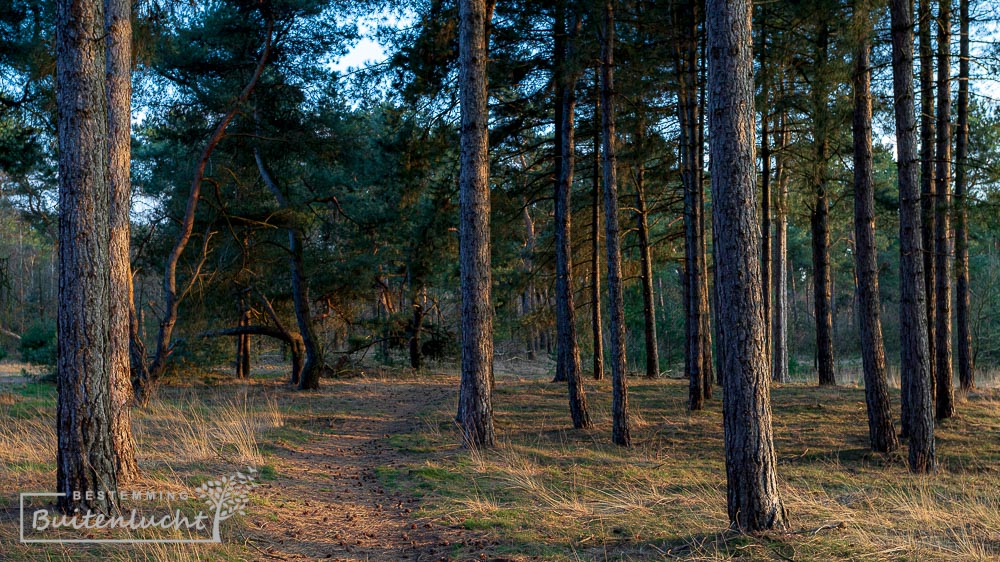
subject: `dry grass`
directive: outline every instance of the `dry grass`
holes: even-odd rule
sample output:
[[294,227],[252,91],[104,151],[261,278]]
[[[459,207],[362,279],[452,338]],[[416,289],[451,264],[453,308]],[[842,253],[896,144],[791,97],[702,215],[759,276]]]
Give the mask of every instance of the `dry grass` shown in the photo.
[[727,531],[724,463],[718,398],[705,411],[690,414],[685,410],[686,382],[634,380],[631,392],[636,447],[626,451],[610,444],[609,383],[587,381],[594,429],[570,430],[564,388],[542,376],[499,379],[495,405],[502,443],[495,451],[470,453],[453,447],[458,437],[447,429],[451,404],[429,417],[400,447],[414,458],[406,471],[391,473],[394,486],[425,496],[422,516],[488,532],[504,555],[537,556],[546,559],[644,559],[648,558],[832,560],[988,560],[1000,557],[1000,392],[988,389],[973,393],[959,404],[959,416],[937,426],[940,473],[931,477],[914,477],[906,471],[905,452],[879,456],[868,452],[863,390],[849,387],[822,389],[806,385],[784,385],[773,390],[775,426],[782,494],[791,519],[791,529],[749,538]]
[[[284,415],[273,393],[263,386],[234,393],[228,387],[210,391],[200,388],[197,395],[188,389],[165,389],[146,410],[135,410],[134,423],[140,466],[144,469],[140,480],[129,484],[130,489],[163,492],[191,492],[192,484],[229,473],[246,466],[261,467],[266,461],[257,441],[266,431],[284,426]],[[28,382],[8,385],[0,398],[0,473],[6,492],[0,500],[0,513],[11,514],[0,519],[0,559],[77,560],[81,559],[197,561],[211,559],[246,559],[250,554],[240,544],[200,545],[152,544],[121,546],[18,545],[17,506],[19,492],[48,491],[55,480],[55,386]],[[228,533],[241,533],[226,522]]]
[[[277,383],[251,384],[236,382],[165,389],[149,409],[136,412],[135,421],[144,476],[136,486],[167,491],[188,490],[205,479],[245,466],[275,463],[275,449],[311,450],[331,430],[361,419],[378,420],[399,433],[384,437],[393,450],[374,471],[388,491],[421,499],[413,520],[447,529],[459,527],[484,538],[488,555],[500,558],[556,560],[734,559],[813,560],[991,560],[1000,558],[1000,392],[988,387],[961,398],[958,416],[937,426],[940,472],[932,477],[913,477],[906,471],[905,452],[879,456],[868,452],[863,390],[852,386],[828,389],[798,383],[773,388],[774,422],[782,496],[792,521],[790,530],[746,537],[727,530],[721,411],[717,396],[704,412],[687,413],[685,381],[633,379],[630,391],[635,447],[625,450],[610,444],[610,381],[586,381],[594,429],[571,430],[563,385],[552,385],[544,369],[499,375],[495,403],[502,444],[493,451],[469,451],[459,448],[453,421],[455,375],[405,375],[405,386],[391,370],[372,370],[373,377],[328,383],[320,393],[284,392]],[[227,528],[227,544],[199,548],[152,545],[122,548],[27,547],[16,544],[16,513],[11,517],[17,491],[48,490],[55,477],[54,387],[14,382],[0,391],[0,478],[8,492],[0,501],[0,559],[239,560],[260,558],[261,552],[243,543],[248,522],[240,520]],[[417,414],[394,421],[386,390],[399,385],[398,400],[427,388],[442,396]],[[294,501],[272,491],[266,509],[250,517],[254,525],[271,523],[268,517]],[[341,493],[324,470],[306,473],[303,489]],[[452,545],[452,557],[473,558],[485,550]]]

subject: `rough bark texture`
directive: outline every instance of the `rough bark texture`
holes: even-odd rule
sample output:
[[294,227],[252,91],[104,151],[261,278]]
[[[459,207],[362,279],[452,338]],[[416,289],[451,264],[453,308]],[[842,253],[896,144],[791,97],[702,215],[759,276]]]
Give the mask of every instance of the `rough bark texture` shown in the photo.
[[131,409],[134,393],[131,380],[131,319],[133,304],[132,277],[130,263],[130,204],[131,190],[130,167],[131,85],[131,2],[127,0],[105,0],[105,27],[107,51],[106,70],[106,86],[108,105],[108,177],[110,225],[109,259],[110,275],[110,325],[108,358],[111,384],[112,422],[112,433],[120,481],[127,482],[137,477],[139,472],[135,454],[135,441],[132,429]]
[[[936,306],[934,276],[935,180],[934,152],[935,148],[935,124],[934,57],[931,31],[933,20],[930,0],[918,0],[918,32],[920,67],[919,77],[920,91],[920,178],[922,230],[921,235],[926,311],[926,328],[928,332],[928,353],[931,382],[931,396],[935,394],[936,343],[934,334],[936,318]],[[902,435],[909,436],[908,420],[903,414]],[[902,411],[907,412],[909,408],[907,395],[903,392]],[[908,373],[901,370],[901,387],[906,388]]]
[[769,397],[769,375],[764,361],[765,339],[761,292],[759,230],[757,219],[756,180],[754,149],[754,93],[751,26],[751,3],[746,0],[708,0],[706,14],[708,41],[708,113],[710,136],[710,156],[716,278],[718,302],[719,344],[725,371],[723,401],[726,459],[728,512],[731,526],[744,533],[786,527],[786,513],[778,492]]
[[957,103],[955,184],[955,264],[956,286],[956,329],[957,335],[956,346],[960,385],[963,391],[969,391],[975,387],[971,332],[970,327],[970,301],[967,211],[968,183],[967,179],[969,127],[968,119],[969,103],[970,55],[969,22],[969,0],[960,0],[960,50],[958,98]]
[[775,131],[777,151],[775,160],[776,172],[775,220],[773,254],[773,275],[772,286],[774,293],[773,303],[772,342],[772,380],[784,383],[789,381],[788,364],[788,312],[789,308],[788,291],[787,232],[788,223],[787,216],[788,176],[785,150],[788,140],[785,118],[783,114]]
[[[592,179],[592,213],[591,236],[591,301],[593,353],[593,379],[602,380],[604,376],[603,321],[602,323],[600,249],[600,206],[601,202],[600,169],[600,129],[595,120],[593,144]],[[595,98],[595,114],[600,111],[599,75],[596,80],[598,92]]]
[[492,447],[496,441],[493,418],[491,387],[493,376],[493,314],[491,297],[490,224],[490,203],[488,145],[488,109],[486,67],[487,60],[486,37],[486,3],[482,0],[459,0],[459,94],[461,110],[460,187],[460,257],[462,366],[457,421],[462,431],[464,445],[471,448]]
[[910,432],[909,449],[909,467],[912,472],[921,473],[932,472],[935,468],[935,454],[933,409],[930,386],[923,267],[921,244],[920,191],[917,173],[916,128],[913,77],[913,29],[912,0],[890,0],[894,112],[895,116],[900,216],[900,303],[901,371],[906,372],[907,385],[901,391],[908,394],[909,411],[903,413],[907,418]]
[[937,123],[935,184],[935,292],[936,304],[934,336],[935,340],[935,363],[934,372],[937,382],[935,386],[936,416],[939,420],[954,416],[954,392],[952,362],[951,289],[951,245],[950,222],[951,160],[951,92],[950,86],[951,0],[940,0],[939,5],[937,42],[938,46],[937,69]]
[[656,329],[656,313],[653,286],[653,270],[647,214],[647,209],[645,189],[645,166],[640,162],[636,175],[636,220],[639,246],[641,274],[640,279],[642,289],[646,368],[646,378],[657,378],[660,374],[658,347]]
[[[562,68],[559,81],[563,82],[561,112],[557,117],[561,125],[561,161],[555,199],[556,292],[557,348],[557,379],[567,381],[570,411],[574,428],[584,428],[590,425],[585,392],[582,381],[581,362],[577,337],[572,268],[573,255],[571,238],[572,220],[572,205],[571,201],[575,162],[575,128],[574,117],[576,105],[575,84],[578,74]],[[581,21],[578,16],[572,26],[573,35],[579,32]],[[572,45],[565,45],[567,56],[572,49]]]
[[603,36],[601,52],[601,94],[604,190],[609,303],[611,362],[613,395],[612,400],[612,441],[619,446],[631,446],[631,440],[628,411],[626,348],[621,245],[618,211],[617,158],[615,133],[615,116],[613,96],[614,88],[613,74],[614,66],[614,10],[612,1],[606,0],[603,9]]
[[852,78],[853,88],[854,208],[856,263],[860,331],[870,443],[872,450],[878,452],[890,452],[896,450],[899,444],[892,422],[892,413],[886,374],[884,343],[881,326],[877,252],[875,233],[874,185],[873,170],[871,71],[871,23],[869,10],[862,1],[854,9],[855,25],[862,26],[863,36],[855,53],[855,66]]
[[675,54],[678,80],[678,113],[680,128],[680,142],[681,178],[684,191],[684,226],[685,246],[683,281],[683,297],[685,321],[684,356],[685,373],[689,381],[688,410],[703,410],[706,391],[711,386],[711,380],[707,380],[704,372],[706,339],[704,332],[707,326],[703,308],[705,297],[704,245],[702,216],[703,212],[698,150],[699,134],[697,83],[697,16],[688,5],[678,5],[678,21],[684,32],[679,36]]
[[103,3],[78,0],[61,0],[56,3],[56,72],[58,115],[59,173],[59,276],[58,323],[57,492],[63,494],[58,500],[59,508],[70,513],[75,509],[109,512],[115,507],[107,495],[73,500],[73,492],[116,492],[118,477],[113,428],[109,351],[110,306],[108,153],[107,149],[108,127],[105,83],[106,62]]

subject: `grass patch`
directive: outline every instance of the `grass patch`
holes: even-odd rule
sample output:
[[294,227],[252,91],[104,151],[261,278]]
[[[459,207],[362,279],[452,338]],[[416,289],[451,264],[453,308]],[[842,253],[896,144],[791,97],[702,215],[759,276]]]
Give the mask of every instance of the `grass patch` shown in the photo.
[[460,440],[451,423],[450,403],[431,413],[409,434],[396,436],[389,441],[411,460],[399,468],[381,467],[378,479],[389,489],[424,493],[421,515],[482,533],[501,544],[497,550],[549,559],[586,559],[664,557],[821,560],[828,559],[989,559],[1000,555],[1000,448],[983,443],[1000,430],[1000,396],[996,391],[982,390],[958,404],[959,416],[937,427],[940,473],[932,478],[911,476],[906,470],[905,451],[884,456],[868,452],[863,388],[821,388],[802,384],[780,385],[773,389],[774,427],[782,495],[791,518],[791,532],[750,537],[728,532],[721,412],[718,397],[702,412],[686,412],[687,382],[674,380],[638,381],[630,389],[635,447],[626,451],[610,444],[610,382],[587,382],[593,429],[571,430],[564,389],[540,376],[499,380],[495,405],[501,444],[495,451],[469,452],[455,446]]

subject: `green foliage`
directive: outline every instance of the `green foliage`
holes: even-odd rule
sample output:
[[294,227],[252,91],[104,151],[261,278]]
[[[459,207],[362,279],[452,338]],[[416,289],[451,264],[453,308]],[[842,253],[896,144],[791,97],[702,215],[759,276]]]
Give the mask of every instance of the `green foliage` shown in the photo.
[[23,361],[44,366],[55,366],[57,358],[57,342],[55,326],[50,323],[35,323],[22,335],[19,348]]

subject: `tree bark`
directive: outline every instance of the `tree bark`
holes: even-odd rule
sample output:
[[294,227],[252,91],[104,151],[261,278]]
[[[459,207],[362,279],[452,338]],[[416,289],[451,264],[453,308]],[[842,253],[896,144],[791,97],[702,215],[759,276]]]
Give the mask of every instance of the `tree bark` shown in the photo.
[[129,0],[105,0],[105,31],[107,51],[106,68],[106,83],[108,119],[108,177],[110,225],[109,257],[110,279],[110,325],[108,358],[111,384],[112,436],[116,456],[119,481],[127,482],[136,478],[139,473],[136,457],[131,412],[134,394],[131,379],[131,319],[133,306],[130,255],[130,211],[131,193],[130,158],[132,33],[131,28],[131,4]]
[[782,113],[778,126],[775,131],[777,150],[775,161],[776,167],[775,236],[773,248],[773,275],[772,286],[774,293],[773,321],[772,326],[772,379],[777,382],[785,383],[789,382],[788,363],[788,313],[789,307],[788,290],[787,233],[788,222],[787,215],[788,181],[786,148],[788,143],[786,116]]
[[[771,182],[772,174],[771,163],[772,157],[770,141],[770,115],[772,110],[770,90],[769,71],[766,60],[768,53],[766,26],[762,26],[761,41],[761,60],[760,65],[762,77],[761,81],[764,104],[760,111],[761,119],[761,156],[761,245],[762,265],[761,272],[763,284],[762,298],[765,326],[765,353],[768,370],[772,370],[772,353],[771,330],[772,308],[771,298],[772,294],[771,207]],[[766,17],[761,20],[766,21]]]
[[[810,219],[812,248],[814,304],[816,327],[816,345],[818,377],[820,386],[836,385],[833,345],[833,327],[830,250],[829,201],[829,182],[827,170],[830,144],[828,136],[830,126],[828,104],[829,93],[824,84],[825,77],[819,76],[812,88],[812,106],[814,126],[815,171],[812,180],[815,197]],[[817,73],[824,73],[827,65],[829,34],[829,23],[825,21],[819,25],[819,36],[816,55],[818,68]]]
[[614,100],[614,8],[611,0],[605,0],[603,10],[603,33],[601,49],[601,94],[604,194],[608,275],[612,385],[613,389],[612,404],[612,441],[619,446],[631,446],[630,426],[628,416],[626,345],[620,232],[618,210],[617,161]]
[[[569,391],[569,407],[574,428],[584,428],[590,425],[585,392],[582,381],[581,362],[577,337],[572,268],[573,256],[571,236],[572,212],[572,190],[575,167],[575,127],[574,118],[576,103],[575,84],[579,73],[566,67],[567,62],[564,58],[557,80],[562,83],[562,112],[557,117],[561,124],[561,156],[560,173],[555,198],[556,291],[557,343],[557,378],[566,381]],[[582,20],[575,13],[569,37],[565,39],[565,59],[570,57],[573,39],[580,31]]]
[[[936,344],[935,335],[936,313],[936,298],[934,278],[935,262],[934,258],[935,206],[935,124],[934,57],[931,35],[933,19],[930,0],[918,0],[918,34],[920,65],[919,79],[920,87],[920,169],[922,237],[924,282],[928,338],[928,353],[930,373],[931,397],[935,397],[936,377]],[[902,428],[904,437],[909,435],[908,422],[904,413]],[[908,397],[904,392],[902,402],[902,412],[908,411]],[[909,373],[901,370],[901,387],[905,387]]]
[[968,192],[967,177],[969,133],[968,113],[969,108],[970,52],[969,25],[969,0],[959,0],[960,40],[959,85],[957,106],[955,186],[955,249],[957,354],[960,386],[963,391],[971,391],[975,386],[971,333],[970,326],[970,306],[968,238],[967,216]]
[[[602,381],[604,374],[603,323],[602,319],[600,257],[600,204],[601,200],[600,169],[600,140],[601,130],[595,117],[594,129],[592,171],[592,213],[591,236],[591,302],[592,324],[593,354],[593,379]],[[595,116],[600,113],[600,79],[599,71],[595,75],[595,86],[597,90],[595,97]]]
[[648,217],[645,189],[645,169],[644,164],[640,162],[636,173],[636,219],[639,243],[643,308],[646,368],[646,378],[653,379],[657,378],[660,372],[656,328],[656,313],[653,289],[653,269],[647,215]]
[[[707,69],[705,51],[707,47],[706,33],[700,33],[700,55],[692,55],[697,57],[696,69],[701,79],[697,81],[699,86],[699,94],[698,103],[694,107],[698,124],[695,146],[696,172],[694,178],[697,185],[695,192],[701,250],[700,255],[700,267],[702,274],[702,292],[701,313],[703,321],[702,334],[703,338],[702,353],[703,394],[705,399],[712,399],[713,373],[715,364],[713,360],[713,324],[709,294],[709,279],[710,275],[707,261],[706,224],[704,204],[705,184],[704,148],[705,138],[705,116],[707,76]],[[716,376],[721,377],[721,369]],[[700,22],[704,24],[703,14]]]
[[462,432],[463,442],[468,448],[493,447],[496,441],[493,418],[491,387],[493,379],[493,312],[491,298],[490,241],[490,204],[488,142],[488,108],[486,66],[487,61],[486,28],[488,24],[484,0],[459,0],[459,94],[461,110],[460,186],[460,263],[462,351],[461,379],[457,420]]
[[917,473],[927,473],[935,470],[935,450],[933,416],[928,355],[923,263],[921,243],[920,190],[917,175],[916,126],[913,78],[913,27],[912,0],[890,0],[894,112],[895,116],[900,217],[900,305],[901,371],[907,372],[907,386],[902,391],[908,394],[909,412],[904,412],[910,432],[908,464],[911,471]]
[[[67,513],[90,510],[110,514],[117,506],[112,496],[97,492],[116,492],[118,480],[116,448],[113,437],[112,382],[110,378],[110,296],[109,237],[108,132],[106,79],[106,61],[105,28],[103,2],[60,0],[56,4],[56,74],[58,114],[59,175],[59,280],[58,313],[57,491],[59,508]],[[74,500],[73,492],[95,492],[90,500],[84,494]]]
[[[678,22],[684,32],[678,35],[675,57],[677,66],[678,88],[678,114],[680,126],[681,175],[684,192],[684,221],[685,247],[683,282],[683,293],[685,325],[684,366],[689,382],[688,409],[692,411],[703,409],[707,386],[711,387],[711,380],[706,380],[704,347],[706,342],[704,331],[706,327],[703,306],[705,285],[703,228],[701,199],[700,164],[696,145],[700,142],[698,112],[697,85],[697,13],[691,13],[691,5],[678,5]],[[697,10],[697,2],[692,6]]]
[[951,156],[951,91],[950,87],[951,25],[951,0],[939,0],[937,44],[938,48],[937,89],[937,123],[935,185],[936,206],[935,213],[935,296],[936,300],[935,333],[936,418],[940,420],[952,417],[954,413],[954,392],[952,362],[951,289],[951,274],[952,256],[950,225]]
[[865,2],[855,4],[853,17],[862,34],[855,56],[855,66],[852,78],[853,86],[854,209],[856,260],[860,331],[870,445],[874,452],[892,452],[900,446],[892,422],[892,414],[886,374],[884,344],[880,319],[880,305],[875,220],[872,133],[871,59],[871,11]]
[[772,435],[769,393],[769,375],[764,359],[766,337],[761,298],[762,285],[755,182],[753,53],[751,30],[752,4],[746,0],[707,0],[708,70],[711,185],[713,198],[713,224],[719,329],[719,344],[725,371],[723,401],[727,480],[727,505],[731,526],[744,533],[786,527],[786,512],[777,489],[776,458]]
[[560,290],[560,269],[566,265],[559,262],[564,259],[561,254],[566,248],[560,248],[561,237],[568,237],[568,233],[563,231],[565,221],[560,221],[560,207],[565,164],[566,121],[565,116],[568,99],[566,95],[567,81],[565,77],[566,67],[566,0],[554,1],[553,37],[554,127],[553,167],[554,189],[556,256],[555,304],[556,334],[556,371],[552,382],[567,382],[568,363],[572,354],[570,347],[578,347],[575,341],[571,343],[566,339],[565,320],[564,292]]

